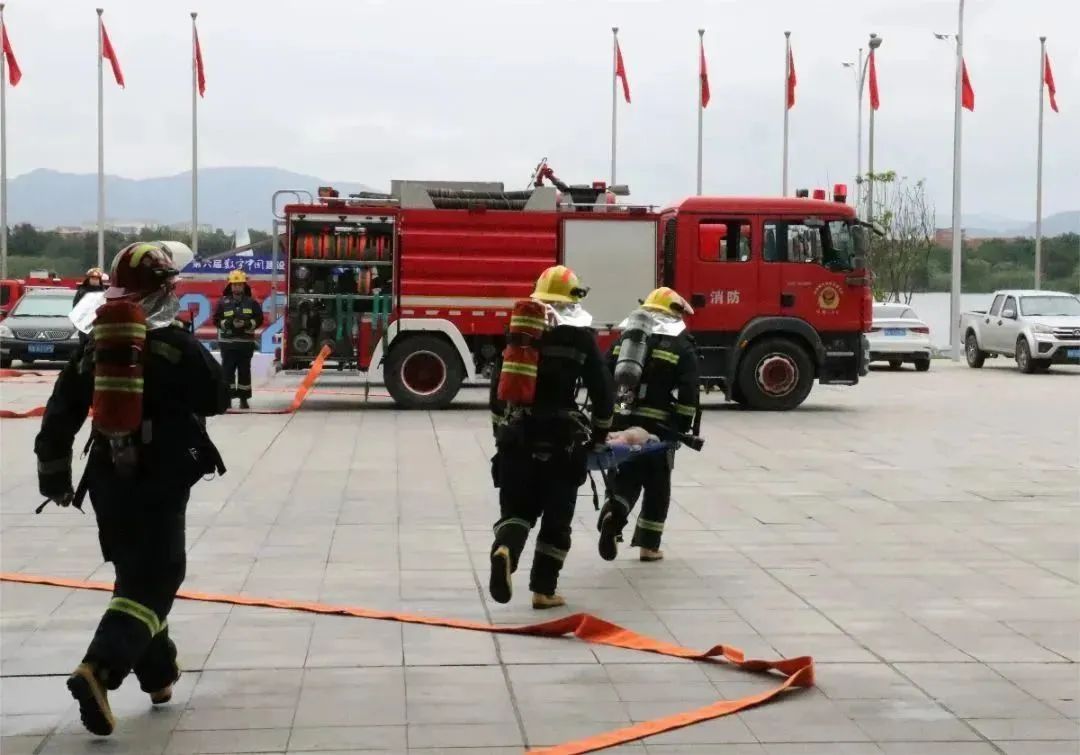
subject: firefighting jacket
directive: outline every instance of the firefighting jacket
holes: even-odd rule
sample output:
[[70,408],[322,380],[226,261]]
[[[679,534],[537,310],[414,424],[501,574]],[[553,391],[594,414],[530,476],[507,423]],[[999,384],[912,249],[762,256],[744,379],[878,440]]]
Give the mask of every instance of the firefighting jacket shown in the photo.
[[218,300],[213,319],[218,329],[218,340],[219,344],[238,343],[250,343],[254,341],[256,329],[262,324],[263,318],[261,307],[254,299],[249,285],[245,283],[244,294],[240,297],[233,296],[228,286]]
[[[145,472],[168,480],[185,462],[189,449],[206,438],[202,418],[223,413],[228,407],[229,401],[221,367],[191,333],[175,325],[150,331],[147,336],[143,384],[143,429],[139,440],[143,447],[140,464]],[[94,392],[94,342],[92,332],[89,341],[78,349],[59,375],[47,404],[35,445],[40,480],[53,473],[70,475],[73,441],[88,416]],[[110,465],[107,443],[95,443],[87,465]]]
[[[676,336],[653,334],[648,341],[649,348],[639,388],[628,419],[620,418],[619,425],[638,425],[652,432],[662,432],[665,427],[685,433],[691,430],[699,408],[699,382],[698,359],[692,336],[685,332]],[[618,341],[607,354],[608,367],[613,374],[620,348]]]
[[[590,406],[591,442],[602,443],[611,427],[614,407],[614,390],[612,375],[607,369],[592,331],[584,327],[557,326],[546,331],[539,342],[540,358],[537,370],[536,396],[533,405],[527,409],[523,418],[507,417],[505,404],[497,396],[497,378],[491,382],[490,405],[496,437],[508,422],[522,422],[526,442],[566,439],[568,430],[573,428],[575,415],[581,416],[576,401],[579,382],[586,388]],[[493,375],[497,376],[501,368],[501,356],[496,358]]]

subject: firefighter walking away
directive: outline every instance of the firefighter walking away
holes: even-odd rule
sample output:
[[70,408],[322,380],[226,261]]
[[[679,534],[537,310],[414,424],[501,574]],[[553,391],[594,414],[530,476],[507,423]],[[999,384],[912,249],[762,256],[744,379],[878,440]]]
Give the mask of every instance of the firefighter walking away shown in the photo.
[[262,310],[253,297],[244,270],[237,269],[229,273],[227,286],[218,301],[214,316],[214,322],[218,329],[218,341],[226,383],[230,386],[230,398],[238,398],[241,409],[248,409],[252,391],[251,363],[256,347],[255,332],[263,320]]
[[[557,590],[558,577],[571,547],[571,529],[578,489],[586,480],[586,456],[591,447],[602,445],[611,426],[614,396],[611,378],[590,327],[592,319],[579,303],[587,292],[571,269],[559,265],[543,271],[529,300],[518,301],[512,314],[508,343],[496,365],[496,378],[492,381],[491,406],[497,451],[492,461],[493,480],[499,491],[500,517],[495,524],[490,557],[490,593],[495,602],[508,603],[512,595],[512,580],[531,529],[539,523],[529,585],[535,610],[565,605]],[[575,401],[579,383],[585,384],[591,406],[591,419],[580,410]]]
[[[613,372],[618,394],[615,429],[639,426],[664,440],[674,442],[694,430],[699,410],[699,378],[696,351],[683,319],[694,311],[676,291],[666,287],[654,290],[620,326],[622,337],[608,355],[608,366]],[[605,502],[599,517],[599,553],[604,560],[614,560],[622,532],[639,497],[644,496],[630,546],[640,548],[640,560],[649,562],[662,560],[661,540],[669,509],[674,449],[664,453],[644,454],[619,466],[608,475]]]
[[[154,705],[168,702],[180,673],[166,618],[186,573],[185,514],[191,486],[207,473],[224,473],[224,466],[205,429],[205,417],[222,413],[229,405],[219,365],[191,334],[173,323],[179,304],[173,287],[178,271],[162,245],[143,241],[123,248],[113,260],[111,285],[93,323],[88,342],[80,346],[57,379],[35,442],[40,493],[61,506],[80,506],[87,491],[95,513],[103,558],[115,565],[114,591],[83,659],[66,683],[78,703],[82,722],[91,733],[104,736],[112,732],[116,723],[107,698],[132,671]],[[86,468],[77,489],[72,488],[72,445],[92,406],[93,416]]]

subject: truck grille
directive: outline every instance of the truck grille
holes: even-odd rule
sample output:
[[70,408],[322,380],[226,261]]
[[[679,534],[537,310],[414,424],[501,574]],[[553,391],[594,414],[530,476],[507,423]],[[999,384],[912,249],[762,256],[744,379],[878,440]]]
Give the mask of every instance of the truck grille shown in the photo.
[[1070,340],[1075,339],[1080,341],[1080,328],[1055,328],[1052,333],[1056,338]]
[[40,341],[65,340],[71,336],[73,330],[44,329],[30,328],[13,328],[14,336],[20,340]]

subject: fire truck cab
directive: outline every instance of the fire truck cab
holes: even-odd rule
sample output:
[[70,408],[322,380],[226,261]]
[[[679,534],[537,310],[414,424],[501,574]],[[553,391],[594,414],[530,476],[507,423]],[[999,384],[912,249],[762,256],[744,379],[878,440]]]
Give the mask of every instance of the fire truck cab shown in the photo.
[[340,197],[331,188],[321,189],[317,198],[289,191],[298,200],[274,212],[285,241],[285,319],[278,359],[282,369],[304,369],[325,346],[337,368],[361,371],[368,384],[385,384],[398,405],[411,409],[447,406],[462,386],[487,384],[496,355],[502,350],[513,302],[529,295],[538,273],[553,264],[568,264],[591,290],[586,302],[603,347],[617,338],[617,325],[655,286],[670,285],[690,300],[696,311],[687,322],[700,350],[702,383],[753,409],[791,409],[803,402],[815,382],[854,385],[867,370],[863,332],[870,327],[871,295],[863,260],[868,236],[839,192],[831,202],[823,198],[692,198],[664,210],[614,203],[618,189],[599,183],[571,187],[554,180],[555,185],[507,192],[501,184],[394,181],[390,194]]

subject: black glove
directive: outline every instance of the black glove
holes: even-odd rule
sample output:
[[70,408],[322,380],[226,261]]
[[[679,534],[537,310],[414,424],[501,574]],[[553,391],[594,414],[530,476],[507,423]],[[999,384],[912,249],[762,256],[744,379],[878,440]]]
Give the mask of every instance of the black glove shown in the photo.
[[62,506],[66,506],[70,504],[74,496],[72,479],[71,456],[47,462],[39,460],[38,467],[39,493]]

